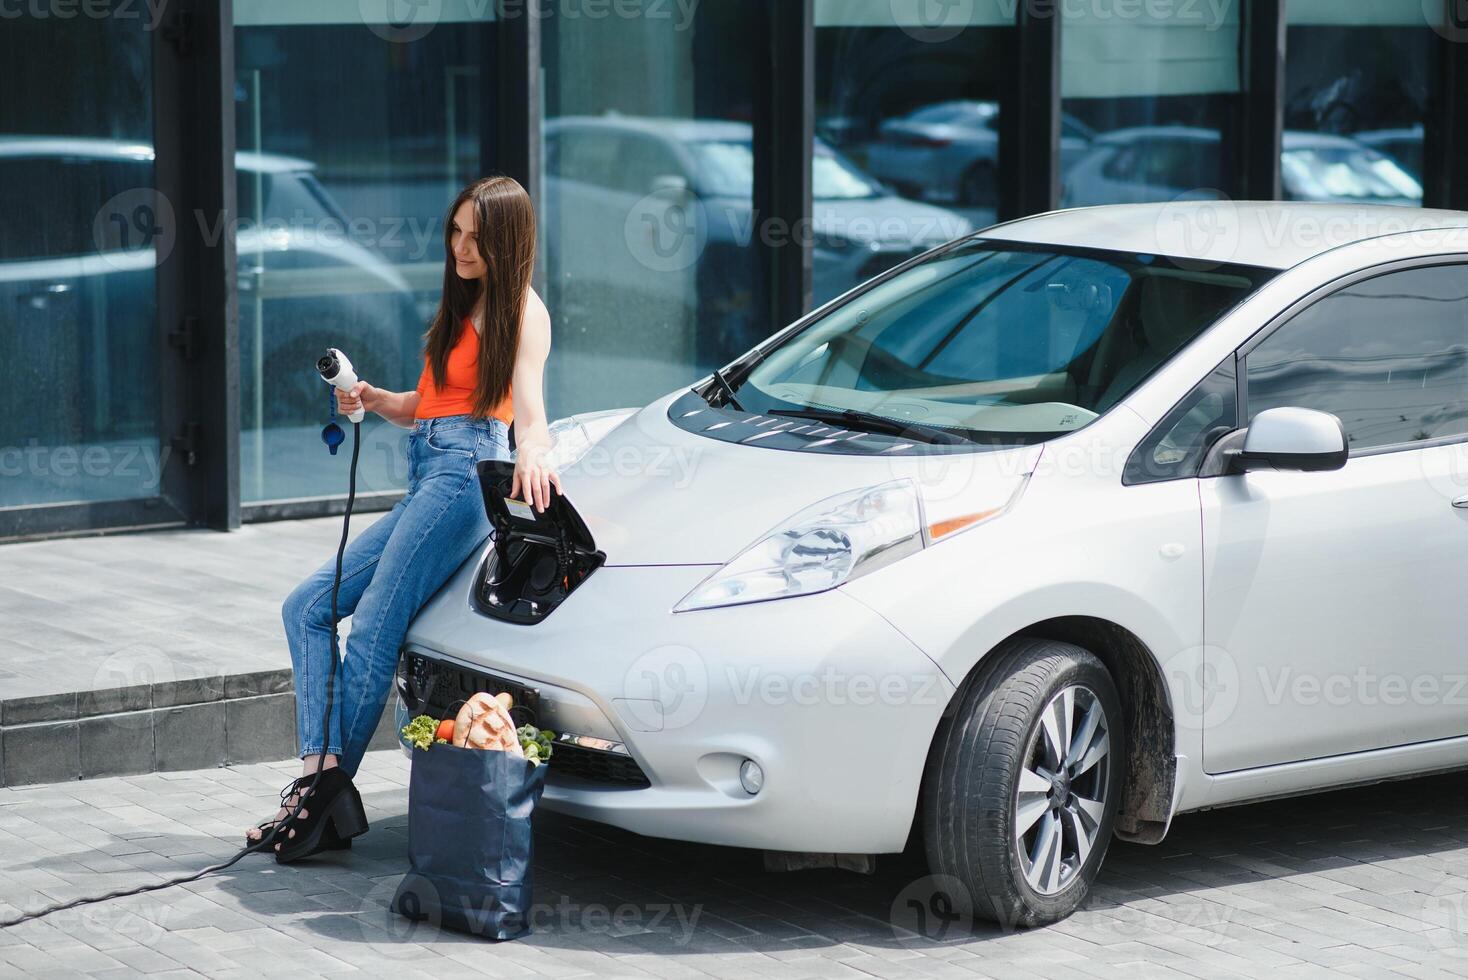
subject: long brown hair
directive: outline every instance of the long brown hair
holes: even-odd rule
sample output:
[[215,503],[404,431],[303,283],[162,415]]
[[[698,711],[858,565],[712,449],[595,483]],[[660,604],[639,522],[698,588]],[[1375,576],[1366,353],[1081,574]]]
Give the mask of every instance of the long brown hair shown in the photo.
[[476,218],[478,253],[487,267],[484,317],[472,414],[484,418],[497,407],[509,391],[519,339],[521,320],[529,288],[536,254],[536,220],[529,196],[517,181],[504,175],[479,179],[462,190],[449,207],[445,221],[445,268],[441,303],[425,337],[425,352],[435,386],[441,389],[446,379],[448,355],[460,337],[465,317],[471,316],[481,299],[481,280],[465,280],[457,274],[453,252],[454,216],[464,202],[471,201]]

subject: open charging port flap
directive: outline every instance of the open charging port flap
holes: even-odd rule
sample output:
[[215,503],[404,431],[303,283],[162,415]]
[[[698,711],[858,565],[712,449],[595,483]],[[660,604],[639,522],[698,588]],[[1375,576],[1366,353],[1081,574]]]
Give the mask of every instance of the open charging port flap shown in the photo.
[[606,555],[598,550],[584,521],[567,499],[552,487],[551,501],[544,511],[537,512],[527,502],[509,498],[515,464],[506,461],[482,460],[476,465],[485,506],[494,534],[494,547],[485,562],[475,590],[476,605],[483,614],[510,622],[529,625],[541,621],[605,561]]

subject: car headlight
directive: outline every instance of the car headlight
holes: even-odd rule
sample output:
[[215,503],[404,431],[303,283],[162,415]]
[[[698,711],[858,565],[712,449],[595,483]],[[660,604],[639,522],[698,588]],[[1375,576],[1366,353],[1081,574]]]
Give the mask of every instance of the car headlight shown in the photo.
[[619,423],[637,412],[636,408],[628,408],[584,413],[555,420],[549,424],[548,431],[552,442],[548,457],[549,466],[558,471],[568,468],[581,459],[596,442]]
[[816,593],[827,590],[924,548],[924,532],[921,500],[911,480],[901,479],[833,496],[804,509],[763,536],[693,589],[673,610],[680,612]]

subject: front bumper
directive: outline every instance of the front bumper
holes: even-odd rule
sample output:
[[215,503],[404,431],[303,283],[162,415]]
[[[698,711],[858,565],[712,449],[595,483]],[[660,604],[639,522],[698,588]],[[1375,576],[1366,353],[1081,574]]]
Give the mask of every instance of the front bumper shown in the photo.
[[[553,757],[543,806],[657,837],[764,849],[875,854],[901,850],[908,837],[929,742],[954,689],[933,662],[873,611],[839,591],[743,606],[672,614],[674,604],[713,569],[709,566],[624,566],[599,569],[550,616],[536,626],[517,626],[488,618],[470,607],[472,567],[466,565],[421,612],[407,633],[408,652],[522,685],[536,693],[540,726],[621,745],[647,782],[604,781],[558,771]],[[744,759],[755,760],[764,771],[764,787],[754,796],[743,790],[738,773]]]

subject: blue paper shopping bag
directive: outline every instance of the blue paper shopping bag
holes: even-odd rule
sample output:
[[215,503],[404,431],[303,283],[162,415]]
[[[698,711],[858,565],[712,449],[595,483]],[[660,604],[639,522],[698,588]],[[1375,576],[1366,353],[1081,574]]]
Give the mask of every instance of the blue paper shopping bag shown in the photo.
[[508,752],[465,748],[440,743],[413,753],[409,797],[409,870],[394,896],[392,907],[398,914],[491,939],[513,939],[530,932],[533,852],[532,815],[544,789],[546,770]]

